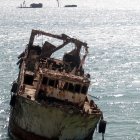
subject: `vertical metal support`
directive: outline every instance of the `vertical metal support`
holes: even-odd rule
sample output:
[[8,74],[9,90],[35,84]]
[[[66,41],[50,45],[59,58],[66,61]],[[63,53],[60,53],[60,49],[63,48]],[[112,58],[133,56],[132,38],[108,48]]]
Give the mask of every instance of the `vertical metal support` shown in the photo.
[[35,35],[36,35],[36,31],[34,30],[32,30],[29,41],[29,46],[30,48],[33,44]]
[[59,0],[57,0],[58,8],[59,6]]
[[102,140],[104,140],[104,133],[102,133]]

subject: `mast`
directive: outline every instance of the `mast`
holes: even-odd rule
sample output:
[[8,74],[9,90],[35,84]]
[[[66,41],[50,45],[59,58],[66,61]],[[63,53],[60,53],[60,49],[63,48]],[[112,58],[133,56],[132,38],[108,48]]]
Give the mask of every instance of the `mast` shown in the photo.
[[59,0],[57,0],[58,8],[59,6]]

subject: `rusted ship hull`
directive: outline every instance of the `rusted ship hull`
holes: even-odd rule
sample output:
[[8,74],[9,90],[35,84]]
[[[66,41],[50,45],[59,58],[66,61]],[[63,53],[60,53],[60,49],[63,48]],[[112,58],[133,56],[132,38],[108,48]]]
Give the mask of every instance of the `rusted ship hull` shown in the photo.
[[[9,124],[9,132],[11,136],[14,136],[21,139],[32,140],[30,139],[39,140],[89,140],[91,139],[95,129],[100,117],[100,114],[88,115],[89,114],[79,112],[74,109],[70,109],[70,106],[65,105],[61,106],[60,104],[56,106],[55,104],[40,104],[36,102],[34,102],[26,98],[19,96],[17,96],[15,106],[12,108],[11,113]],[[69,106],[69,111],[68,109]]]
[[[11,108],[9,124],[9,133],[14,136],[22,140],[84,140],[88,140],[92,139],[92,136],[99,120],[103,120],[103,116],[102,112],[93,101],[87,97],[88,91],[90,84],[90,74],[85,73],[83,65],[86,57],[88,53],[88,48],[87,43],[81,41],[70,37],[64,34],[58,35],[51,34],[43,31],[36,30],[32,30],[28,45],[26,46],[25,51],[18,56],[19,60],[17,63],[19,66],[19,74],[17,80],[13,82],[11,90],[11,103],[10,101]],[[70,45],[72,50],[64,54],[62,58],[58,58],[50,57],[65,46],[70,47]],[[46,36],[46,40],[41,46],[35,45],[34,41],[36,36],[40,35]],[[85,51],[84,56],[80,49],[84,49]],[[55,41],[51,42],[51,38],[57,41],[55,45]],[[99,132],[104,132],[103,130]],[[73,45],[75,46],[73,49]]]

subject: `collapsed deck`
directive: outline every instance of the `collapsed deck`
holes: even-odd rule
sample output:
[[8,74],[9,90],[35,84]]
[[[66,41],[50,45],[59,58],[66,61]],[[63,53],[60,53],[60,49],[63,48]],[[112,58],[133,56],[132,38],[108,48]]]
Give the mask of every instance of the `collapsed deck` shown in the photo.
[[[87,100],[87,94],[90,83],[90,75],[85,73],[84,71],[83,64],[88,53],[88,48],[87,44],[63,34],[64,35],[57,36],[59,35],[54,35],[40,31],[34,30],[33,29],[28,46],[25,51],[19,56],[20,60],[19,59],[20,71],[18,81],[19,85],[18,94],[31,99],[32,100],[46,100],[42,98],[51,98],[49,97],[56,99],[76,105],[82,108]],[[35,36],[39,34],[45,35],[47,36],[62,40],[63,42],[62,44],[57,47],[47,41],[41,46],[43,47],[37,46],[33,44]],[[64,54],[64,55],[61,61],[61,59],[55,59],[51,57],[53,53],[64,47],[70,43],[73,43],[76,47],[69,52]],[[80,52],[83,46],[84,50],[85,48],[85,53],[81,59]],[[92,100],[91,102],[93,103],[90,103],[94,105]]]

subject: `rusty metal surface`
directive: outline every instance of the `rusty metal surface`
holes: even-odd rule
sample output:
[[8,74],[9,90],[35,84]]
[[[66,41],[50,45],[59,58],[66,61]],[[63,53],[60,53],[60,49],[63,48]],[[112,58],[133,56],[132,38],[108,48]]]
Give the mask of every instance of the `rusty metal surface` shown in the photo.
[[11,130],[11,132],[19,137],[29,136],[29,140],[30,140],[30,137],[41,136],[40,139],[42,140],[42,138],[46,138],[54,140],[54,138],[61,140],[67,140],[65,139],[74,140],[85,140],[89,135],[93,134],[94,130],[95,129],[101,114],[96,114],[88,115],[87,113],[83,113],[76,111],[72,108],[69,108],[69,109],[62,105],[63,106],[53,105],[54,104],[48,105],[42,105],[30,100],[19,96],[16,103],[15,107],[12,109],[10,122],[9,126]]

